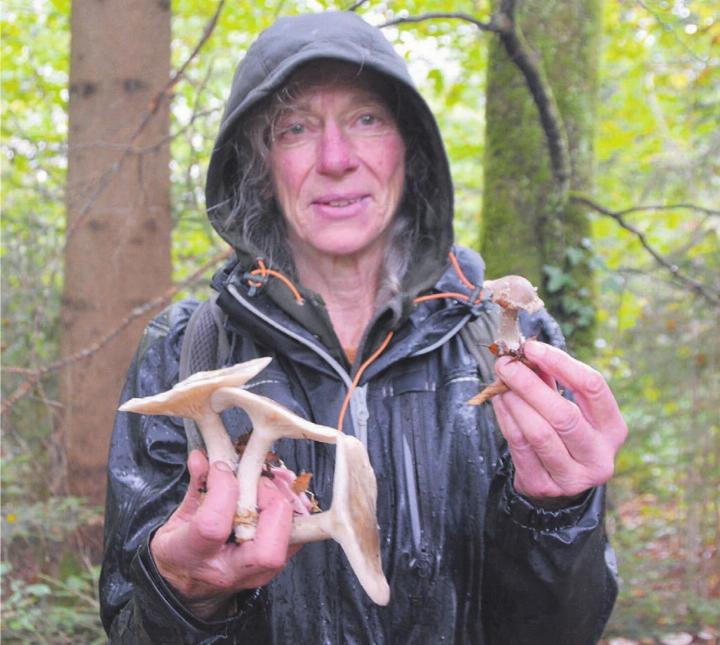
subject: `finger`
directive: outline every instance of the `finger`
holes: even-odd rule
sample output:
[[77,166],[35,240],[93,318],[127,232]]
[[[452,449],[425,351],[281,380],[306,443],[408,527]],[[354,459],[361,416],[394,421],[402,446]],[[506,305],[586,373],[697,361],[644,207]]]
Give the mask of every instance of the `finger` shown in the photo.
[[205,456],[200,450],[193,450],[190,454],[187,461],[187,465],[190,477],[187,491],[181,503],[175,511],[174,516],[179,519],[190,521],[197,511],[201,503],[206,486],[206,482],[209,465]]
[[[545,441],[545,429],[555,435],[575,461],[583,464],[592,463],[602,456],[607,444],[586,419],[577,405],[563,397],[554,389],[547,386],[537,374],[518,361],[509,363],[498,361],[496,368],[501,377],[508,385],[516,396],[527,404],[526,406],[517,405],[514,414],[528,441],[537,449],[537,444]],[[532,440],[528,433],[532,431],[540,433]],[[539,458],[545,463],[545,457],[540,453]],[[541,417],[545,424],[536,420]],[[549,443],[546,452],[552,447]]]
[[217,461],[210,466],[207,478],[207,492],[193,519],[188,536],[199,556],[212,554],[227,541],[228,537],[232,531],[238,493],[238,487],[235,474],[225,462]]
[[507,394],[492,398],[492,404],[502,432],[508,442],[508,446],[515,469],[514,485],[518,493],[532,497],[547,497],[558,494],[556,486],[547,470],[524,435],[514,417],[510,412],[506,403]]
[[524,346],[527,358],[542,370],[550,374],[573,391],[577,404],[593,427],[602,432],[617,448],[625,440],[627,428],[617,403],[607,383],[600,373],[591,367],[573,358],[564,352],[541,343],[529,341]]
[[527,450],[529,445],[518,425],[508,409],[506,404],[504,395],[499,395],[494,397],[490,400],[501,432],[505,438],[511,451],[514,449],[521,450]]
[[528,445],[524,452],[527,452],[530,447],[543,466],[551,475],[563,473],[576,468],[577,464],[565,443],[558,433],[541,414],[515,393],[511,391],[501,396],[510,417]]
[[293,489],[293,484],[297,478],[293,472],[286,468],[282,467],[270,469],[274,476],[272,480],[274,484],[283,494],[292,506],[295,514],[300,514],[305,515],[309,514],[309,502],[305,493],[297,494]]
[[258,487],[258,502],[259,514],[254,538],[247,546],[242,556],[246,564],[265,570],[276,571],[282,569],[288,560],[288,548],[292,528],[293,510],[292,506],[283,493],[269,478],[262,477]]

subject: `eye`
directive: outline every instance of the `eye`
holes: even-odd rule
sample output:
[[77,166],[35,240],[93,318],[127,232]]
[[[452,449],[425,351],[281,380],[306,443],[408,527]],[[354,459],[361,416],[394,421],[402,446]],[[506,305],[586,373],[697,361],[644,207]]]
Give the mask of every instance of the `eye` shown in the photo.
[[369,126],[374,125],[378,122],[378,118],[373,113],[367,113],[360,116],[359,121],[360,125]]
[[296,122],[280,123],[276,129],[274,138],[277,140],[290,140],[301,136],[305,131],[305,125],[297,120]]

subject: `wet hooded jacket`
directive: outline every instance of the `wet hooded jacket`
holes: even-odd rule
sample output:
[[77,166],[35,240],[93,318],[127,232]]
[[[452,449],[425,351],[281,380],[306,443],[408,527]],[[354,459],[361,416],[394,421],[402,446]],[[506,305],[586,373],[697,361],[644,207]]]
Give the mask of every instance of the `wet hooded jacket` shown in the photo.
[[[342,428],[365,442],[378,480],[378,514],[383,566],[391,588],[390,605],[379,608],[365,595],[339,546],[331,540],[306,545],[268,587],[238,594],[236,612],[225,620],[210,622],[193,617],[181,604],[156,570],[147,544],[182,499],[187,485],[187,442],[181,419],[120,413],[112,436],[106,515],[105,555],[101,579],[102,618],[112,643],[255,643],[421,645],[441,643],[586,645],[599,639],[616,595],[612,561],[603,526],[603,489],[591,490],[573,506],[553,511],[540,509],[513,491],[511,463],[488,404],[476,408],[465,404],[492,376],[470,353],[462,330],[474,319],[478,330],[488,319],[488,308],[451,298],[412,303],[417,295],[452,291],[470,295],[483,278],[483,262],[474,252],[452,246],[452,187],[442,140],[428,107],[414,89],[403,61],[379,32],[351,13],[329,13],[281,19],[255,42],[237,70],[208,174],[207,198],[212,224],[235,249],[235,258],[213,279],[230,344],[228,364],[270,355],[274,361],[247,386],[315,422],[333,427],[354,374],[392,328],[395,333],[388,347],[367,367],[354,393]],[[258,289],[245,274],[255,265],[254,249],[244,248],[227,214],[228,183],[235,176],[228,144],[247,110],[272,93],[300,64],[319,58],[336,58],[366,66],[393,79],[417,125],[434,167],[426,193],[436,215],[421,223],[422,237],[393,316],[384,309],[372,321],[353,366],[347,362],[319,296],[304,291],[304,304],[298,304],[283,283],[270,279]],[[197,302],[187,301],[172,306],[149,325],[128,376],[122,399],[168,390],[178,380],[178,362],[187,322]],[[312,471],[314,491],[323,509],[332,500],[333,446],[303,441],[283,441],[275,448],[290,469]],[[225,422],[234,438],[250,430],[248,418],[241,411],[226,413]],[[447,261],[453,247],[465,279]]]

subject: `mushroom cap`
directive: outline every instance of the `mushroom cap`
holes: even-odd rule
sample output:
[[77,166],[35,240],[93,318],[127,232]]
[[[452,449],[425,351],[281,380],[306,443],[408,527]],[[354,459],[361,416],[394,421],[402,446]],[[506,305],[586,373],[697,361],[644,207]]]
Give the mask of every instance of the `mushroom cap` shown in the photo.
[[317,424],[305,419],[294,413],[284,406],[269,398],[238,387],[224,387],[211,394],[211,407],[217,414],[230,407],[240,407],[247,413],[252,422],[254,435],[265,433],[271,442],[284,437],[295,439],[307,439],[327,443],[335,443],[341,434],[337,429]]
[[353,436],[341,434],[337,442],[336,462],[331,510],[332,537],[341,545],[359,581],[372,600],[378,605],[387,605],[390,597],[390,590],[382,569],[378,526],[376,518],[376,508],[377,488],[375,476],[365,448],[361,442]]
[[118,410],[147,414],[180,416],[196,419],[210,411],[210,398],[213,392],[222,387],[243,385],[266,367],[273,360],[268,357],[262,357],[217,370],[196,373],[178,383],[171,389],[153,396],[129,399]]
[[483,287],[491,292],[492,300],[505,309],[518,310],[524,310],[530,313],[535,313],[545,305],[542,300],[537,294],[537,288],[532,285],[526,278],[516,275],[509,275],[497,279],[484,281]]

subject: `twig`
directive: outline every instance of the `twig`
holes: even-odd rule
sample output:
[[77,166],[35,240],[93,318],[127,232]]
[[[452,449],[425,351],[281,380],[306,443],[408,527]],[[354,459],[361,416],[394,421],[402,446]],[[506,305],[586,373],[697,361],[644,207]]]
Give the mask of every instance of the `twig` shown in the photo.
[[679,204],[659,205],[647,205],[632,207],[622,210],[616,212],[620,215],[624,215],[635,212],[654,210],[674,210],[679,209],[694,210],[712,216],[720,216],[720,210],[713,209],[695,204],[685,203],[677,203]]
[[679,37],[676,29],[661,18],[658,12],[654,10],[645,2],[641,0],[637,0],[637,4],[651,14],[660,25],[664,29],[672,34],[677,43],[695,60],[706,65],[708,62],[708,57],[703,57],[695,53],[689,45]]
[[569,143],[566,129],[551,86],[546,77],[541,62],[536,54],[529,46],[516,20],[516,0],[504,0],[501,2],[502,24],[509,25],[500,32],[500,38],[510,58],[522,73],[538,110],[541,123],[547,140],[553,173],[561,203],[567,199],[572,173],[570,160]]
[[396,18],[379,25],[378,28],[384,28],[401,24],[409,24],[418,23],[429,20],[443,20],[447,19],[454,20],[459,20],[471,23],[480,30],[499,33],[502,27],[494,21],[494,17],[488,22],[483,22],[466,13],[456,12],[430,12],[418,15]]
[[481,30],[498,34],[510,58],[524,76],[526,84],[536,105],[548,145],[552,168],[560,204],[565,202],[570,187],[571,169],[568,137],[554,94],[536,55],[526,42],[515,18],[515,0],[503,0],[499,11],[491,16],[489,22],[484,22],[466,13],[451,12],[447,13],[433,12],[393,19],[378,26],[382,28],[402,24],[417,23],[429,20],[454,19],[468,22]]
[[711,292],[700,282],[682,273],[677,265],[665,259],[648,241],[644,233],[624,220],[623,215],[634,210],[643,210],[648,207],[637,207],[623,211],[613,211],[583,196],[571,196],[571,200],[584,205],[603,215],[613,218],[621,227],[634,235],[645,249],[655,260],[658,264],[665,268],[680,282],[715,306],[720,305],[720,295]]
[[186,70],[208,40],[216,25],[223,7],[225,0],[220,0],[213,15],[205,26],[201,37],[191,53],[169,80],[165,86],[150,102],[150,110],[145,114],[129,139],[122,154],[101,176],[95,184],[94,189],[78,212],[78,216],[72,224],[68,226],[66,233],[66,243],[83,222],[94,204],[112,179],[117,173],[126,159],[134,152],[133,144],[158,111],[164,99],[169,97],[172,90],[183,77]]
[[[116,337],[136,319],[155,309],[167,304],[177,292],[192,284],[204,275],[206,271],[228,257],[232,251],[228,249],[215,256],[182,282],[174,285],[159,296],[135,308],[112,330],[98,341],[82,350],[62,358],[48,365],[32,370],[29,378],[19,385],[10,397],[4,401],[0,410],[0,414],[5,414],[35,386],[39,380],[49,373],[64,368],[73,363],[89,358],[100,350]],[[12,373],[21,373],[24,368],[16,367],[7,367],[2,368]]]
[[368,2],[368,0],[357,0],[351,4],[346,10],[346,11],[353,12],[357,11],[360,7]]

